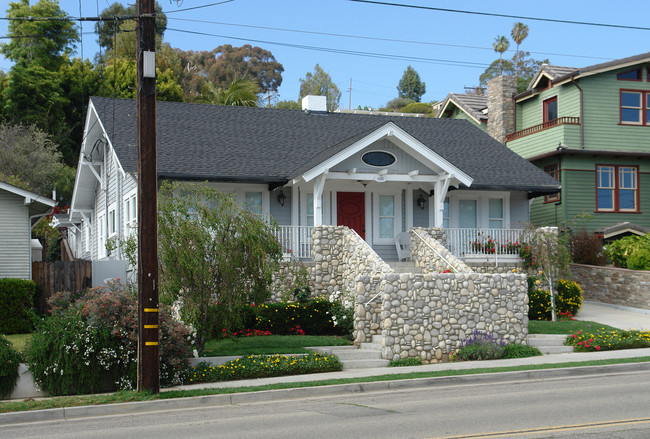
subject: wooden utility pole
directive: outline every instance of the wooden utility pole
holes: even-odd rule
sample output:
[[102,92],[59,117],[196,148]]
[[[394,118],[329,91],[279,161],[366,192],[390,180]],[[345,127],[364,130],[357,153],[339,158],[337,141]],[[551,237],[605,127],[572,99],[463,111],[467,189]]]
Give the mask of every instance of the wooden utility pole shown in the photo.
[[155,31],[154,0],[137,0],[136,8],[138,17],[136,37],[137,67],[138,163],[138,292],[139,311],[138,372],[137,384],[138,391],[146,390],[152,393],[160,393],[159,366],[159,308],[158,285],[157,224],[157,176],[156,153],[156,90],[155,67]]

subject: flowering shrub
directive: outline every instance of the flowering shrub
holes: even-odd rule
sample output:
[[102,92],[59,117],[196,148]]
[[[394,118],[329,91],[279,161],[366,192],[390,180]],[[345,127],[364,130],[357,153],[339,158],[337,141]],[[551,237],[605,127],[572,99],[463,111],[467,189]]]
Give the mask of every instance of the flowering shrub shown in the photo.
[[351,334],[353,322],[353,310],[345,307],[339,303],[321,299],[314,299],[304,304],[292,303],[279,303],[263,304],[256,307],[256,329],[268,331],[277,335],[287,335],[301,333],[295,328],[300,327],[303,334],[316,335],[347,335]]
[[[60,308],[50,317],[43,320],[33,337],[28,349],[29,366],[35,380],[43,390],[55,395],[66,394],[103,392],[135,388],[137,376],[137,346],[138,334],[137,299],[118,284],[111,284],[108,288],[100,287],[90,290],[77,300],[69,302],[66,308],[60,307],[66,297],[58,295],[53,298]],[[173,318],[165,307],[161,306],[159,318],[160,336],[160,379],[162,386],[181,382],[187,365],[187,359],[191,354],[189,330]]]
[[231,361],[219,366],[213,366],[205,361],[190,369],[186,383],[191,384],[206,382],[228,381],[232,380],[315,373],[337,371],[342,370],[342,364],[335,355],[328,356],[318,353],[311,353],[304,355],[252,355]]
[[456,353],[456,357],[466,361],[475,360],[488,360],[501,358],[503,355],[506,343],[503,341],[498,339],[494,334],[476,330],[474,330],[474,333],[464,341]]
[[632,330],[628,331],[616,330],[608,330],[603,327],[588,331],[580,331],[569,336],[565,342],[565,345],[573,346],[575,351],[581,352],[638,348],[643,348],[650,347],[650,331],[644,331]]
[[14,388],[19,375],[18,370],[21,357],[19,353],[15,350],[13,348],[10,342],[4,337],[0,335],[0,398],[5,397],[10,395]]
[[[576,282],[562,279],[556,284],[557,290],[555,297],[557,316],[571,319],[579,310],[582,304],[582,290]],[[551,308],[550,295],[549,291],[537,289],[539,280],[535,277],[530,276],[528,279],[529,291],[528,289],[529,305],[529,309],[528,316],[530,320],[551,320]]]

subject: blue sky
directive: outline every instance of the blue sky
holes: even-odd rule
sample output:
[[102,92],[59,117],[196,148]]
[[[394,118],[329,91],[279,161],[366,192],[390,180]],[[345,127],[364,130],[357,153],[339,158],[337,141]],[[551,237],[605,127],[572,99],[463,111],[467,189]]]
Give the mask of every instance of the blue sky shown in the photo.
[[[182,50],[211,50],[222,44],[237,46],[249,43],[271,51],[285,69],[278,99],[293,100],[298,98],[299,80],[318,63],[330,74],[342,93],[340,105],[346,109],[350,102],[350,79],[352,79],[351,106],[380,107],[397,95],[396,87],[407,65],[412,65],[427,85],[423,101],[442,100],[448,92],[464,93],[464,87],[478,84],[478,77],[497,56],[491,47],[496,35],[509,35],[514,21],[523,21],[531,31],[521,47],[537,59],[547,58],[555,65],[581,67],[650,51],[650,31],[588,26],[405,8],[351,2],[347,0],[237,0],[223,4],[185,11],[183,9],[212,4],[217,0],[186,0],[182,1],[158,0],[169,17],[165,41]],[[554,19],[649,27],[650,2],[614,2],[610,0],[579,1],[556,3],[554,7],[540,7],[543,3],[528,1],[459,1],[395,0],[396,3]],[[60,0],[61,8],[72,16],[94,16],[113,2],[109,0]],[[92,23],[83,23],[83,57],[92,59],[98,50]],[[393,59],[336,53],[329,49],[414,58],[420,59]],[[0,58],[0,68],[6,71],[12,66],[8,60]],[[7,21],[1,20],[0,37],[7,34]],[[3,17],[9,2],[5,0],[0,2]],[[324,50],[310,50],[286,45],[308,46]],[[516,46],[512,42],[507,58],[513,54]],[[280,29],[307,31],[315,33],[291,32]],[[191,34],[183,31],[204,33],[209,35]],[[322,35],[326,33],[349,36]]]

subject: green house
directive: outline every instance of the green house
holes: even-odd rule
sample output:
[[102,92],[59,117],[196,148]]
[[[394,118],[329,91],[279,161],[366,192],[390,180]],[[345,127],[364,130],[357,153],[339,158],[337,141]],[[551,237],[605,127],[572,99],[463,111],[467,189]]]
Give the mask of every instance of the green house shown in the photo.
[[562,190],[558,194],[538,198],[531,205],[530,219],[536,225],[560,225],[568,223],[577,216],[585,213],[594,217],[585,225],[588,231],[603,234],[605,238],[611,238],[618,234],[641,233],[650,226],[650,52],[584,68],[572,68],[543,65],[524,92],[514,97],[514,131],[506,135],[506,145],[512,150],[544,170],[562,183]]

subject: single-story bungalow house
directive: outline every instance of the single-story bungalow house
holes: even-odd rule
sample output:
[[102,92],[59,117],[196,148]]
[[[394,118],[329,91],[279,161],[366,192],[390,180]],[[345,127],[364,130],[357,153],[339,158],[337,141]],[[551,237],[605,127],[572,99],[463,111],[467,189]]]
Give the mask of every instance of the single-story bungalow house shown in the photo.
[[35,255],[42,247],[38,241],[31,238],[31,230],[43,217],[51,213],[56,204],[55,200],[40,195],[5,182],[0,181],[0,278],[32,279],[32,261],[41,259]]
[[[302,259],[311,259],[311,228],[316,225],[345,225],[352,229],[385,261],[398,260],[396,238],[413,227],[446,228],[449,244],[456,235],[461,241],[449,245],[460,258],[471,252],[471,246],[461,243],[463,236],[476,237],[478,233],[505,241],[510,239],[506,232],[523,227],[529,220],[529,201],[535,197],[556,193],[561,189],[559,183],[466,120],[404,117],[385,115],[347,114],[327,111],[325,97],[307,96],[303,101],[304,111],[166,102],[157,102],[157,170],[159,179],[204,182],[224,192],[233,194],[242,205],[273,218],[279,226],[278,235],[286,252]],[[135,100],[92,97],[89,103],[69,219],[77,227],[72,248],[76,258],[98,260],[124,258],[119,248],[107,250],[107,242],[112,238],[128,236],[136,228],[137,178],[137,116]]]

